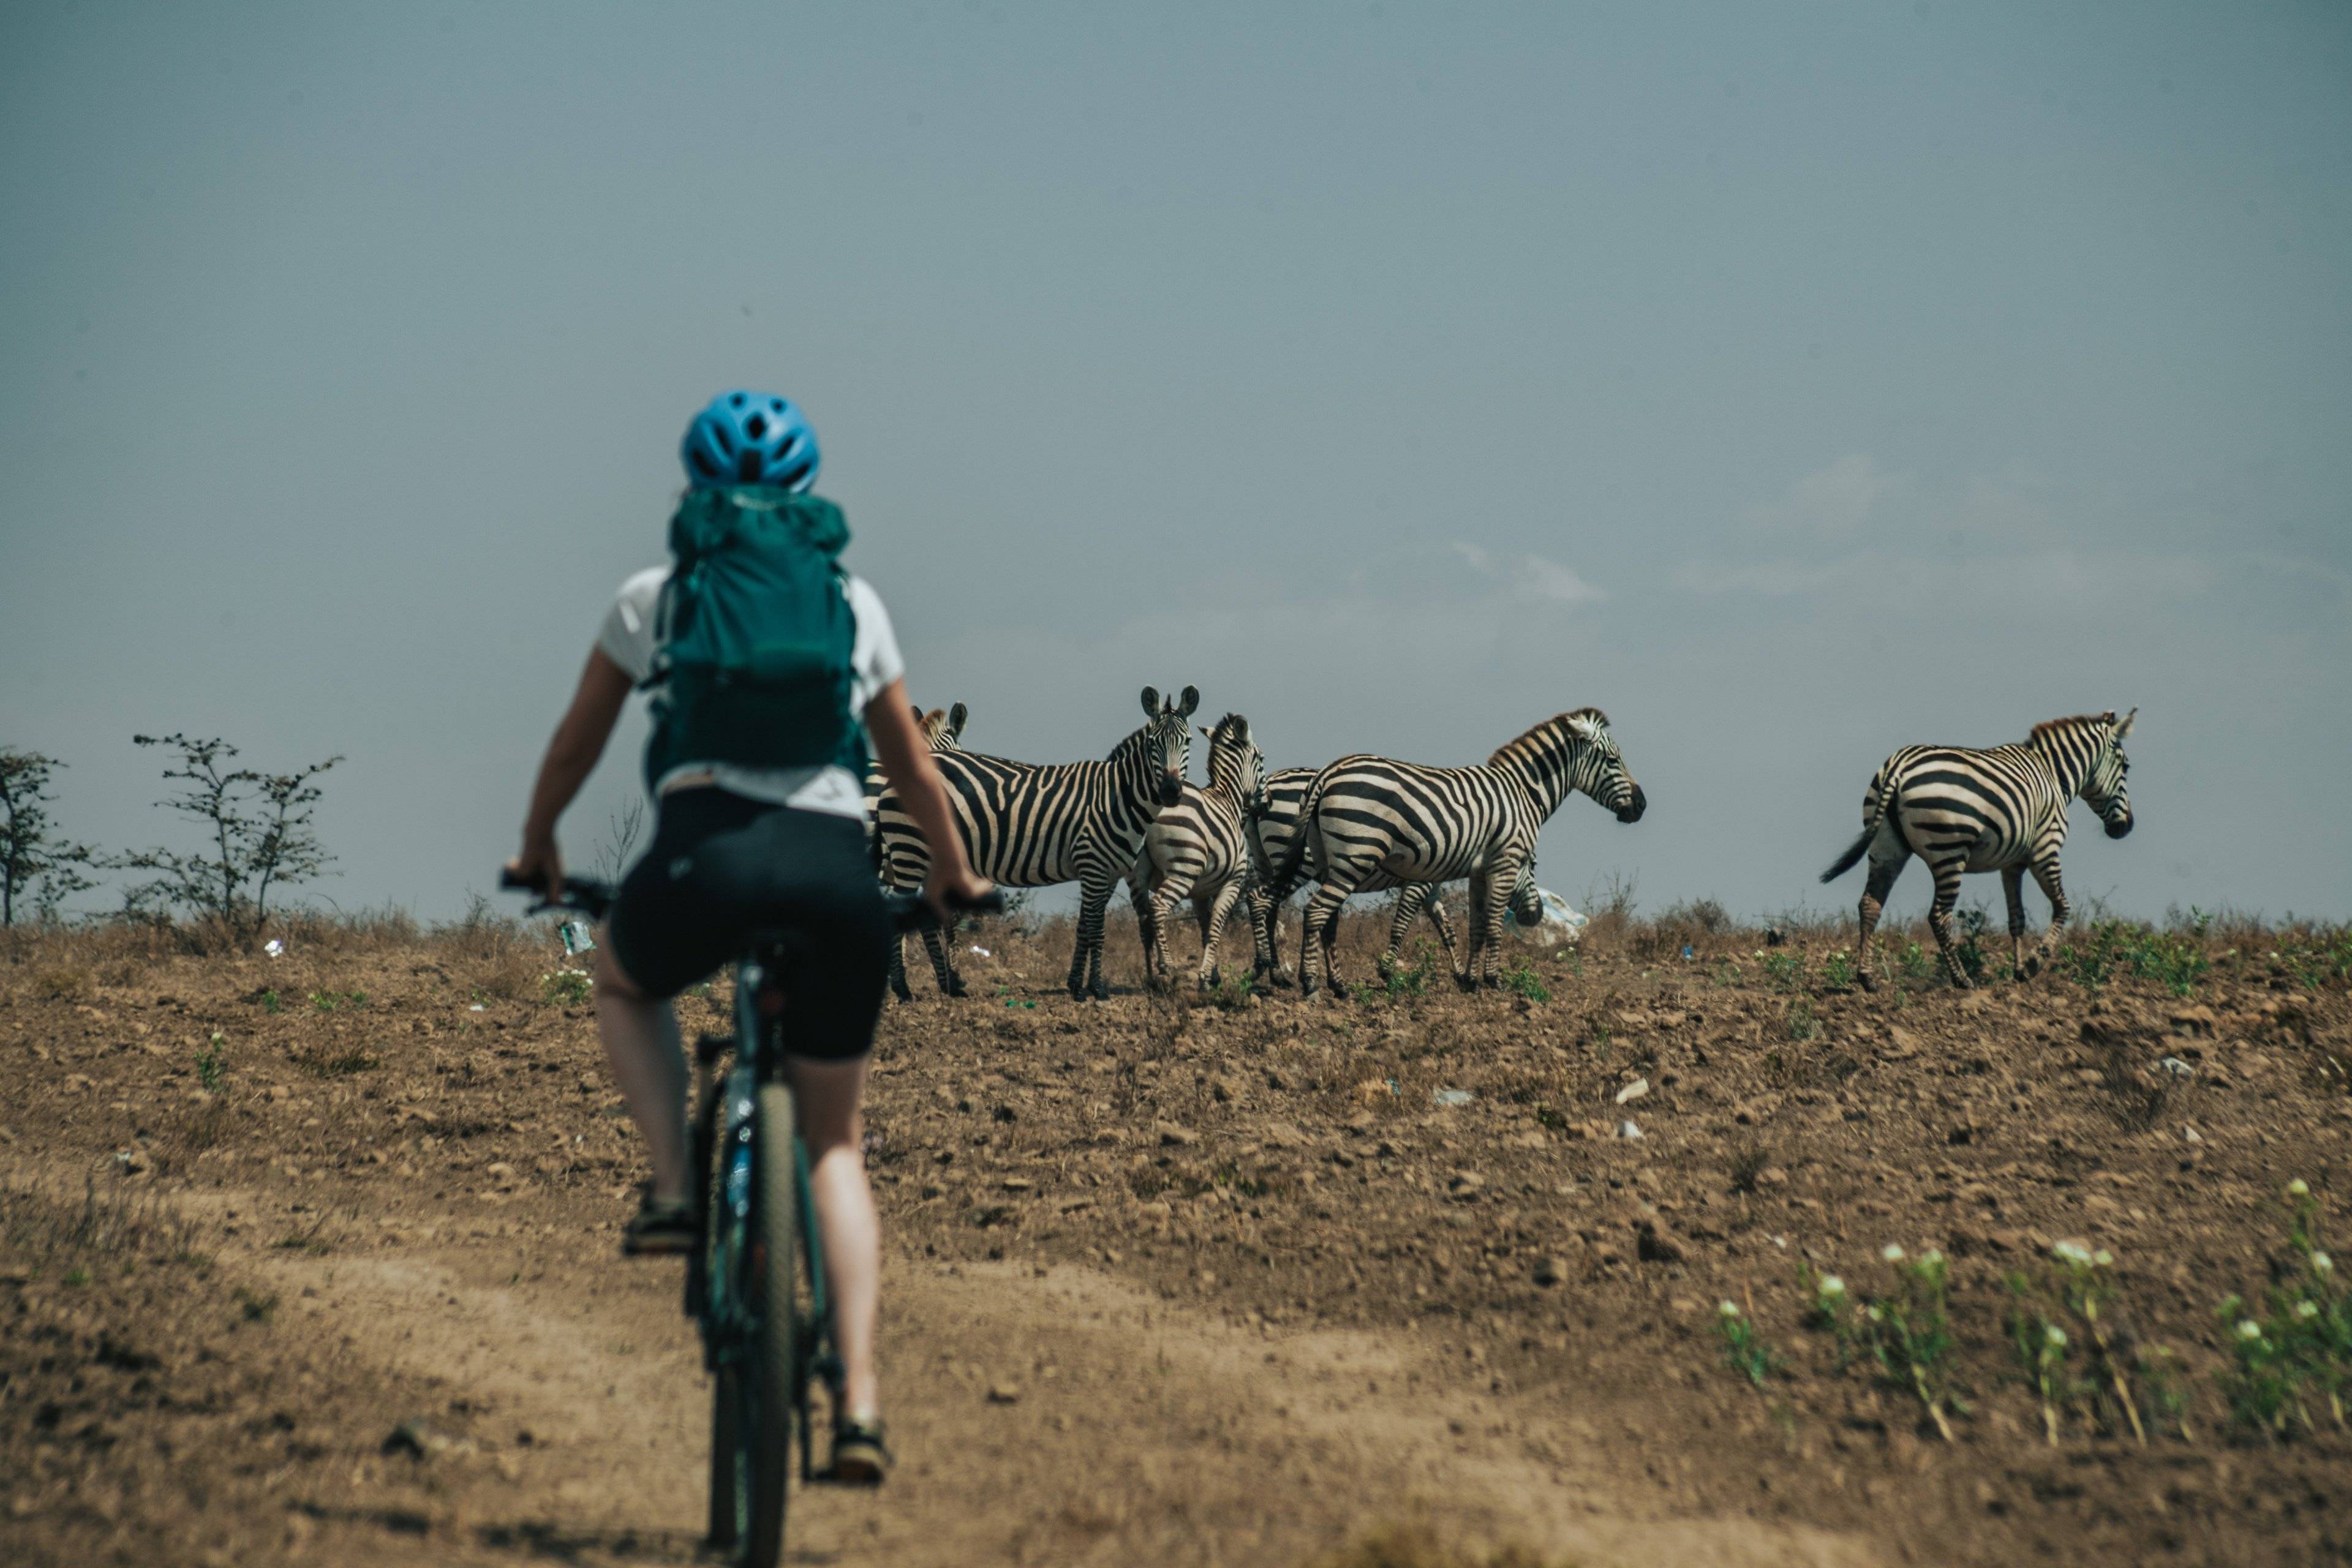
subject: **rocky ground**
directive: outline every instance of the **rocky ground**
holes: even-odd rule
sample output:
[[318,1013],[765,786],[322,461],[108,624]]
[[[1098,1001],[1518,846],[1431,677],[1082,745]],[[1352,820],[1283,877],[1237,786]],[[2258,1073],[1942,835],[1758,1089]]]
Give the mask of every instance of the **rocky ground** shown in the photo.
[[[2249,1418],[2232,1326],[2333,1289],[2289,1240],[2297,1212],[2320,1229],[2352,1173],[2352,1018],[2340,937],[2233,930],[1964,994],[1895,964],[1876,994],[1850,988],[1832,929],[1767,939],[1707,920],[1598,922],[1581,950],[1518,950],[1514,991],[1461,996],[1437,968],[1374,977],[1365,918],[1342,956],[1358,989],[1345,1003],[1227,990],[1078,1005],[1061,993],[1068,932],[999,922],[960,940],[972,995],[892,1008],[877,1063],[871,1155],[894,1250],[886,1333],[900,1475],[877,1498],[807,1493],[793,1518],[799,1562],[1471,1563],[1508,1547],[1528,1563],[2303,1563],[2352,1554],[2351,1450],[2321,1363]],[[20,940],[0,952],[0,1555],[24,1563],[687,1561],[695,1553],[708,1402],[669,1264],[619,1265],[612,1249],[639,1166],[573,981],[545,935],[486,923],[438,933],[320,925],[295,932],[282,959],[123,931]],[[2069,1339],[2047,1409],[2011,1340],[2015,1276]],[[1860,1308],[1904,1304],[1917,1340],[1882,1365]],[[2069,1314],[2057,1243],[2080,1243],[2099,1311]],[[1853,1303],[1843,1335],[1813,1321],[1829,1275]],[[724,989],[688,1000],[689,1028],[721,1018]],[[1112,973],[1139,973],[1131,928],[1114,937]]]

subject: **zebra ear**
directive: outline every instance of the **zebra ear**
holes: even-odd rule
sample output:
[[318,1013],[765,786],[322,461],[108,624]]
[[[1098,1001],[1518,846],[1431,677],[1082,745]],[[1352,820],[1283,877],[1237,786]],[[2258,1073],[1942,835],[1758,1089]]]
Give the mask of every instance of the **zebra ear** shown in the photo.
[[958,701],[951,706],[948,713],[947,732],[950,738],[960,737],[968,719],[968,709],[965,703]]
[[1188,685],[1181,691],[1179,705],[1179,711],[1188,719],[1199,707],[1200,696],[1196,687]]
[[1570,734],[1580,741],[1590,742],[1598,734],[1598,726],[1592,718],[1583,713],[1570,715],[1566,724]]
[[2136,707],[2127,712],[2122,720],[2115,725],[2113,732],[2115,740],[2120,741],[2131,732],[2137,710]]
[[1213,732],[1210,728],[1203,726],[1195,726],[1198,732],[1204,740],[1213,741],[1215,737]]
[[1147,685],[1141,690],[1141,706],[1148,718],[1157,718],[1160,710],[1160,698],[1157,689]]
[[924,725],[926,721],[926,716],[924,710],[917,704],[910,703],[910,708],[915,721],[919,728]]

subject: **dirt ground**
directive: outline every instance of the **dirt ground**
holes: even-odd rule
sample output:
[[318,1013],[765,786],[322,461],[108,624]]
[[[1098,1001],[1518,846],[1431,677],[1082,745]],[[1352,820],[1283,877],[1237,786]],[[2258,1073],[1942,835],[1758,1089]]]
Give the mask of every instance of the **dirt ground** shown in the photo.
[[[1132,922],[1114,929],[1111,1003],[1066,998],[1067,929],[999,921],[959,939],[972,995],[892,1008],[877,1058],[870,1144],[890,1242],[884,1349],[898,1473],[879,1495],[807,1490],[794,1501],[792,1561],[809,1563],[1457,1564],[2305,1563],[2352,1559],[2352,1446],[2315,1384],[2281,1436],[2231,1418],[2231,1326],[2218,1304],[2294,1279],[2286,1183],[2336,1204],[2352,1175],[2352,1004],[2342,974],[2276,961],[2279,932],[2208,933],[2189,995],[2129,973],[1958,991],[1917,976],[1867,994],[1837,984],[1835,929],[1795,931],[1785,947],[1715,922],[1600,921],[1580,950],[1522,951],[1518,994],[1458,995],[1442,973],[1381,984],[1369,961],[1370,910],[1346,938],[1352,999],[1139,994]],[[639,1161],[580,1002],[547,935],[489,923],[425,934],[393,923],[300,928],[281,959],[135,931],[21,938],[0,958],[0,1560],[26,1563],[689,1562],[701,1520],[709,1401],[673,1265],[615,1258]],[[2049,1278],[2055,1242],[2113,1251],[2104,1321],[2147,1440],[2110,1397],[2060,1397],[2055,1445],[2010,1338],[2011,1273]],[[1895,1289],[1887,1244],[1949,1258],[1948,1442],[1903,1378],[1804,1321],[1822,1274],[1866,1297]],[[1725,1354],[1723,1300],[1779,1359],[1755,1387]],[[688,1026],[717,1026],[724,990],[688,1001]]]

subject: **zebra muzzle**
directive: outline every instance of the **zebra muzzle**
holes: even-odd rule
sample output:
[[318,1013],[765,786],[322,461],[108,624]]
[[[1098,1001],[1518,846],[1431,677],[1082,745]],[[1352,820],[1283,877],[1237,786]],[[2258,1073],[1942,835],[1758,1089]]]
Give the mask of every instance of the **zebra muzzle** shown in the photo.
[[2128,836],[2133,829],[2134,820],[2130,816],[2107,821],[2105,827],[2106,836],[2113,839],[2119,839]]
[[1637,784],[1625,804],[1617,808],[1616,816],[1620,822],[1628,824],[1638,822],[1643,815],[1646,807],[1646,797]]

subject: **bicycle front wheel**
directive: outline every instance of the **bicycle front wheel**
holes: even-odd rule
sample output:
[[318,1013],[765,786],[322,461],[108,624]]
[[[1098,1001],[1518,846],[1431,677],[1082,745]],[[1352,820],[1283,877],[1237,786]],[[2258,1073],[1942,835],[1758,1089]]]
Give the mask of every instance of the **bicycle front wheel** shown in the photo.
[[791,1448],[800,1403],[804,1395],[803,1370],[798,1364],[799,1344],[794,1278],[802,1245],[794,1145],[795,1105],[788,1085],[771,1081],[758,1090],[757,1194],[745,1284],[751,1289],[752,1331],[741,1373],[744,1396],[737,1405],[746,1419],[735,1437],[746,1461],[738,1471],[746,1489],[746,1526],[738,1561],[747,1568],[772,1568],[781,1559],[791,1470]]

